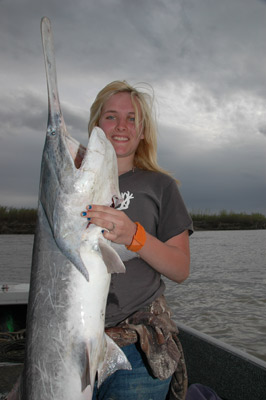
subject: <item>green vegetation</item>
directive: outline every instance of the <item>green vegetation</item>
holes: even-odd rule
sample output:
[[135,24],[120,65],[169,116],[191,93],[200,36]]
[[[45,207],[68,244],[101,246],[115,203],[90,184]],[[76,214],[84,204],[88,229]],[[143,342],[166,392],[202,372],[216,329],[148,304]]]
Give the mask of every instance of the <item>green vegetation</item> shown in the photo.
[[20,209],[11,207],[1,206],[0,207],[0,221],[18,221],[26,223],[34,223],[36,222],[37,214],[37,210],[35,209],[21,208]]
[[20,208],[16,208],[3,206],[0,206],[0,234],[33,234],[34,232],[37,219],[37,209]]
[[223,230],[254,229],[266,229],[266,216],[260,213],[254,213],[250,214],[242,213],[228,212],[224,210],[217,214],[213,214],[198,212],[191,212],[191,216],[193,220],[195,229],[198,230]]
[[[206,212],[192,212],[190,213],[194,223],[195,230],[223,230],[266,229],[266,216],[259,213],[254,213],[250,214],[230,212],[224,210],[217,214],[213,214]],[[37,217],[37,210],[35,209],[19,208],[21,209],[10,207],[0,206],[0,234],[34,234]]]

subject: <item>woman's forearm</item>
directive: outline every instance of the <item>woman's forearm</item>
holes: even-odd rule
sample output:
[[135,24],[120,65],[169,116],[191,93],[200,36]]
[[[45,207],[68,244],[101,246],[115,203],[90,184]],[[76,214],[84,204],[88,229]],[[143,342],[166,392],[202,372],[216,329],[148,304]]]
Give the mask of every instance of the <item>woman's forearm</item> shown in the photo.
[[189,275],[190,263],[189,238],[187,230],[186,231],[170,239],[164,243],[146,232],[147,238],[145,244],[138,253],[143,260],[156,270],[168,278],[176,282],[180,283],[186,279]]

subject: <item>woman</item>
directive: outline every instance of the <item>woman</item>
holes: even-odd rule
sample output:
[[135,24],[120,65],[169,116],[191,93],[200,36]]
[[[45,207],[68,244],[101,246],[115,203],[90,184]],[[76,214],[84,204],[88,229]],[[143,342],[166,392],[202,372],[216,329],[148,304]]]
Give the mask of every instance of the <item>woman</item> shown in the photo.
[[106,380],[99,389],[94,391],[94,399],[161,400],[167,397],[172,376],[175,372],[171,387],[172,398],[184,399],[186,390],[186,376],[182,350],[177,337],[177,329],[170,318],[170,313],[163,296],[165,286],[161,278],[161,274],[174,281],[180,283],[188,277],[190,260],[189,235],[192,231],[192,221],[186,210],[174,179],[159,167],[156,160],[157,143],[155,126],[147,95],[131,87],[127,82],[116,81],[109,84],[99,92],[91,108],[89,134],[96,125],[102,128],[115,150],[117,156],[120,191],[124,200],[119,209],[96,205],[89,205],[84,216],[90,219],[91,223],[101,226],[104,230],[103,237],[116,243],[124,245],[137,256],[126,262],[126,274],[113,274],[106,309],[106,332],[121,346],[132,366],[132,371],[119,370]]

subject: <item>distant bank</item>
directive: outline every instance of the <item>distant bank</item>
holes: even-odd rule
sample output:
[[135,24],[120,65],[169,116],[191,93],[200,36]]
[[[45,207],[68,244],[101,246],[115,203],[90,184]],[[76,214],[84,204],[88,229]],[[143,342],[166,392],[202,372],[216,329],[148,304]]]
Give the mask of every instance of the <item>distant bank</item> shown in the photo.
[[[219,214],[199,213],[190,213],[193,220],[195,230],[237,230],[266,229],[266,216],[259,213],[254,213],[250,214],[221,211]],[[37,217],[37,209],[17,208],[0,206],[0,234],[34,234]]]
[[243,230],[266,229],[266,216],[262,214],[258,213],[253,213],[251,214],[222,211],[218,214],[212,214],[194,213],[190,213],[193,220],[195,230]]

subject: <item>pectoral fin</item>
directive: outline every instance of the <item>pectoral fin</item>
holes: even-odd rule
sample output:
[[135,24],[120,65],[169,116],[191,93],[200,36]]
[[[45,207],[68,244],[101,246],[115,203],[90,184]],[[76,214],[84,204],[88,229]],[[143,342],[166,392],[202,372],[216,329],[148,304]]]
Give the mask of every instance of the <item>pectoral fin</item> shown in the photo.
[[102,256],[103,259],[108,271],[108,273],[124,273],[125,271],[125,267],[121,259],[115,250],[104,240],[100,238],[99,239],[99,246]]
[[91,385],[87,386],[85,390],[82,393],[82,399],[85,400],[92,399],[92,397],[93,393],[92,388]]
[[105,334],[106,344],[106,351],[104,361],[99,365],[98,372],[98,388],[102,384],[105,379],[116,371],[122,369],[131,370],[132,368],[130,363],[124,353],[109,336]]

